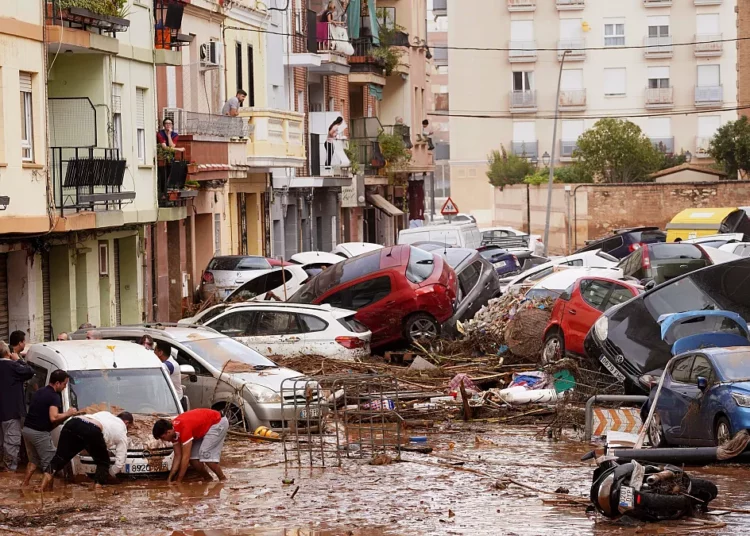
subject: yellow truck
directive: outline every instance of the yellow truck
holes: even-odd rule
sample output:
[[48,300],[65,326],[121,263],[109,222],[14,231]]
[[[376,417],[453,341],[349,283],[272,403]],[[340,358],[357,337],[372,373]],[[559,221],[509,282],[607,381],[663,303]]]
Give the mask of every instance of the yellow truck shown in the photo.
[[750,211],[750,207],[727,207],[723,208],[696,208],[686,209],[678,213],[666,226],[667,234],[667,242],[673,242],[677,239],[686,240],[711,235],[726,233],[743,233],[750,237],[750,220],[747,215]]

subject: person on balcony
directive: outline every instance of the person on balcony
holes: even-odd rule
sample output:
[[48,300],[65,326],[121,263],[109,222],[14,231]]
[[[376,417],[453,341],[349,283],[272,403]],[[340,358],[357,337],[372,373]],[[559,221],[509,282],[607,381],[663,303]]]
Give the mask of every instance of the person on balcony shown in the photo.
[[335,18],[335,5],[334,1],[329,1],[326,8],[321,17],[321,22],[328,23],[334,22]]
[[227,100],[222,109],[222,115],[236,117],[239,113],[239,109],[247,96],[247,92],[241,89],[238,89],[235,97],[232,97]]
[[428,144],[428,150],[434,150],[434,145],[432,139],[434,132],[427,119],[422,120],[422,140]]
[[176,142],[178,141],[178,133],[173,128],[173,121],[166,117],[162,122],[163,128],[157,132],[157,143],[165,149],[171,149],[180,152],[184,152],[185,149],[176,146]]

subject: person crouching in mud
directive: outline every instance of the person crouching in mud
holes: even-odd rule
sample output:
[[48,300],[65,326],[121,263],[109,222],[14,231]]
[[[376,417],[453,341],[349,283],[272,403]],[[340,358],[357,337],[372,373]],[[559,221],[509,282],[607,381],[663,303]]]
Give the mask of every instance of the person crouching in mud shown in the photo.
[[200,473],[203,479],[209,481],[213,480],[207,470],[206,465],[222,482],[226,478],[219,464],[222,450],[229,426],[228,419],[224,417],[217,411],[209,409],[195,409],[183,413],[171,421],[164,419],[160,419],[153,425],[153,438],[164,441],[172,442],[174,446],[174,455],[171,469],[168,480],[170,484],[181,483],[189,465]]
[[[44,477],[41,486],[41,490],[52,489],[53,476],[56,472],[62,469],[81,451],[86,450],[93,459],[96,469],[94,476],[96,487],[106,484],[110,475],[113,477],[124,469],[127,455],[127,432],[134,426],[134,420],[132,414],[128,412],[123,412],[116,416],[107,411],[101,411],[93,414],[71,418],[66,422],[61,431],[56,452]],[[113,449],[115,453],[115,463],[111,466],[109,449]]]

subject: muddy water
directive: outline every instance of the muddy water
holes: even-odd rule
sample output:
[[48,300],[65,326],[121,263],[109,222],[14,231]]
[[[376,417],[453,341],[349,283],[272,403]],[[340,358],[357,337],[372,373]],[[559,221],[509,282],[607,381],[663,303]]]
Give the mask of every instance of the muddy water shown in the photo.
[[[42,497],[38,493],[18,491],[22,474],[0,474],[0,534],[4,528],[25,534],[125,534],[185,536],[332,535],[363,536],[429,534],[572,535],[637,534],[644,530],[587,518],[583,508],[544,504],[537,493],[512,485],[500,490],[493,486],[498,479],[509,478],[550,491],[564,485],[572,495],[586,496],[592,467],[578,460],[587,447],[577,441],[536,441],[534,428],[489,428],[449,431],[429,436],[429,445],[435,449],[432,455],[403,453],[404,462],[373,467],[347,459],[341,468],[284,470],[282,446],[231,441],[226,444],[224,459],[230,479],[228,483],[190,483],[171,488],[162,481],[137,480],[95,491],[84,485],[58,485],[55,491]],[[746,491],[750,469],[734,467],[715,467],[693,471],[715,481],[721,490],[719,503],[750,510],[750,495]],[[750,516],[734,514],[720,517],[728,526],[711,534],[750,534]],[[283,485],[283,478],[294,478],[294,484]],[[464,461],[462,466],[445,465]]]

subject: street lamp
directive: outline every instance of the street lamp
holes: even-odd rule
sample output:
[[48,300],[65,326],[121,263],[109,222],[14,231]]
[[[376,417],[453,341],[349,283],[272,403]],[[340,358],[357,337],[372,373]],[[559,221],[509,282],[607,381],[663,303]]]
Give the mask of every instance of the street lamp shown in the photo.
[[561,85],[561,81],[564,63],[566,55],[573,52],[570,50],[565,50],[562,54],[556,96],[556,101],[553,128],[553,135],[549,171],[546,214],[545,222],[544,241],[544,246],[543,256],[546,257],[548,252],[552,195],[552,191],[554,179],[554,166],[555,152],[557,140],[557,123],[558,119]]
[[548,152],[546,150],[542,156],[542,162],[544,166],[548,166],[550,162],[550,156]]
[[685,159],[686,163],[690,163],[692,159],[693,154],[689,151],[688,150],[685,154]]

